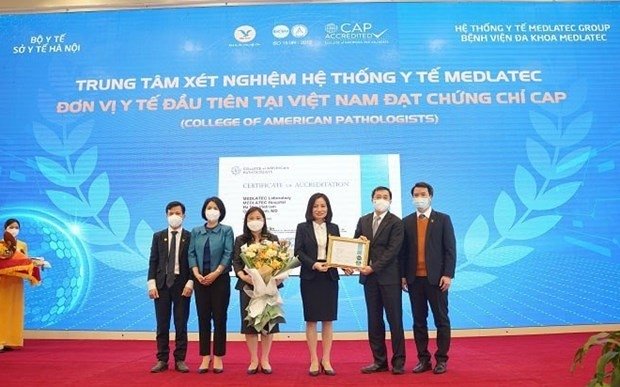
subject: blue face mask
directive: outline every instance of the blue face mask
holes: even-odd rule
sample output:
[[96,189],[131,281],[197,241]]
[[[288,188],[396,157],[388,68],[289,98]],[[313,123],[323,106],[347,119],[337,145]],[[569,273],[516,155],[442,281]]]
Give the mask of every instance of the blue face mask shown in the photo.
[[423,212],[430,206],[430,198],[428,197],[420,197],[418,198],[414,198],[413,202],[415,207],[418,211]]

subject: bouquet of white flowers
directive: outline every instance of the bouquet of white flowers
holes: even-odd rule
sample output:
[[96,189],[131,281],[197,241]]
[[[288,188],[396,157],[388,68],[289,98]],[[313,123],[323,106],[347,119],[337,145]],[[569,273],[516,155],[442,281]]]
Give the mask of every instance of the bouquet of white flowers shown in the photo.
[[258,332],[269,332],[275,324],[285,322],[282,306],[283,302],[278,291],[278,284],[288,277],[290,270],[299,265],[298,259],[292,255],[288,241],[277,242],[265,240],[259,243],[247,244],[241,247],[241,257],[246,266],[245,270],[252,277],[253,289],[247,287],[243,290],[250,296],[250,303],[246,309],[248,313],[246,319]]

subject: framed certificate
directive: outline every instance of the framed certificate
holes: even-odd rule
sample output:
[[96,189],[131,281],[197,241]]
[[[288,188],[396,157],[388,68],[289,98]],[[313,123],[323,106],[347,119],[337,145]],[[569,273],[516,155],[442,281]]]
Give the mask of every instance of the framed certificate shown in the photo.
[[368,261],[369,241],[363,241],[359,239],[341,237],[329,236],[328,242],[327,261],[328,266],[334,267],[351,268],[358,269],[364,266],[366,266]]

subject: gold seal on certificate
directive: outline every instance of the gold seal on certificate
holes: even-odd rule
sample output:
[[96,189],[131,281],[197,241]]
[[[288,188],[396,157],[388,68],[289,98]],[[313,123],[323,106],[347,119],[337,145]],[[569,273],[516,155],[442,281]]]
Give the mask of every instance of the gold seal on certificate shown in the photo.
[[329,236],[328,242],[327,261],[328,266],[333,267],[337,267],[358,269],[366,266],[368,261],[369,241],[365,241],[358,239],[341,237]]

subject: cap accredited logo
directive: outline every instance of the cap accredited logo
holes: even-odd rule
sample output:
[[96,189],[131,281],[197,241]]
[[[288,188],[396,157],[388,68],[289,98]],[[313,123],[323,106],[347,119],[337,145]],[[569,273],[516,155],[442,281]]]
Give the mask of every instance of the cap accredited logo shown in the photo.
[[387,28],[379,28],[370,22],[344,22],[342,23],[330,23],[324,26],[325,33],[324,42],[326,44],[388,44],[389,42],[387,34],[389,29]]

